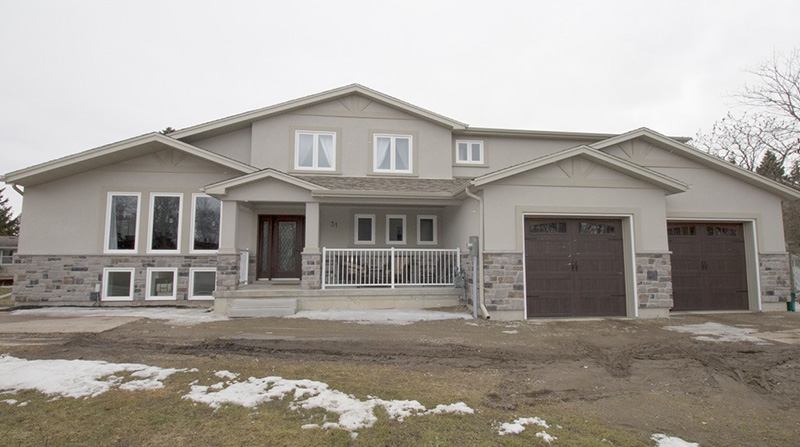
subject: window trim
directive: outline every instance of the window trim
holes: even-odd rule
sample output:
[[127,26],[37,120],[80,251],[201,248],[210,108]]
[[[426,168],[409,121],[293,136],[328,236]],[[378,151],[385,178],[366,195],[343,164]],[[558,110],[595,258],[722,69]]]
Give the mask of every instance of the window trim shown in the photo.
[[[177,290],[178,268],[174,267],[148,267],[146,271],[146,280],[145,301],[172,301],[177,300]],[[155,296],[151,295],[152,273],[156,273],[159,272],[173,272],[172,292],[172,296]]]
[[[0,265],[12,265],[13,263],[13,258],[17,251],[17,249],[13,248],[6,248],[4,249],[0,249]],[[10,262],[4,262],[5,258],[10,260]],[[4,252],[8,252],[10,254],[5,255]]]
[[[455,151],[454,157],[455,159],[455,164],[460,165],[469,165],[473,166],[478,165],[486,165],[485,158],[485,146],[483,140],[456,140],[454,149]],[[480,144],[480,160],[472,160],[471,144]],[[459,159],[459,144],[466,143],[467,145],[467,160],[463,160]]]
[[[147,254],[177,254],[181,252],[182,227],[183,215],[183,193],[176,193],[150,192],[149,214],[148,218],[149,222],[148,226],[147,249]],[[156,197],[178,197],[179,200],[177,231],[177,240],[176,249],[170,249],[166,250],[162,249],[152,249],[152,242],[154,226],[154,205]]]
[[[391,246],[392,245],[405,245],[407,242],[407,222],[406,215],[392,215],[386,214],[386,244]],[[390,232],[390,219],[401,219],[402,221],[403,239],[400,241],[394,241],[390,240],[391,235]]]
[[[382,174],[386,173],[391,174],[413,174],[415,165],[414,160],[414,140],[413,135],[408,134],[373,133],[372,166],[372,172],[378,174]],[[409,142],[409,165],[407,170],[399,170],[394,167],[395,163],[396,139],[400,138],[407,138]],[[390,169],[380,169],[378,166],[378,156],[377,152],[378,148],[378,138],[390,138]]]
[[191,232],[189,248],[189,252],[195,254],[214,254],[218,253],[221,242],[222,230],[222,222],[223,208],[224,204],[222,200],[219,200],[220,204],[220,220],[218,226],[219,233],[218,238],[218,248],[214,250],[208,250],[196,249],[194,248],[196,224],[195,217],[196,219],[196,202],[197,198],[204,197],[215,198],[207,194],[201,193],[193,193],[192,198],[191,219],[190,223],[191,227]]
[[[434,215],[417,215],[417,245],[438,245],[438,216]],[[428,219],[432,220],[433,224],[433,241],[421,241],[421,221],[424,219]]]
[[[139,232],[141,213],[141,192],[131,192],[109,191],[107,194],[107,198],[105,222],[105,227],[103,243],[103,252],[107,254],[124,254],[137,253],[139,248]],[[111,211],[112,201],[114,196],[133,196],[137,197],[136,219],[134,226],[134,249],[109,249],[109,240],[111,228]]]
[[[337,133],[334,131],[308,130],[296,129],[294,137],[294,170],[299,171],[314,171],[335,172],[337,169]],[[319,136],[322,135],[331,135],[333,138],[333,144],[331,160],[332,167],[327,168],[322,168],[318,166],[318,152]],[[300,135],[303,134],[309,134],[314,136],[314,143],[312,149],[312,162],[313,166],[309,167],[299,165],[299,155]]]
[[[374,245],[376,242],[376,218],[375,214],[355,214],[354,219],[354,244],[359,245]],[[359,233],[359,224],[358,226],[359,219],[370,219],[371,225],[371,239],[368,241],[362,241],[358,239]]]
[[[101,288],[101,301],[133,301],[134,299],[135,268],[105,267],[107,268],[103,268],[103,272]],[[124,297],[111,297],[107,296],[107,288],[109,284],[108,277],[111,272],[128,272],[131,278],[130,283],[129,295]]]
[[187,295],[188,300],[195,300],[199,301],[204,300],[214,300],[213,294],[208,296],[204,295],[194,295],[194,285],[195,279],[194,274],[198,272],[213,272],[215,275],[215,285],[214,289],[216,292],[216,277],[217,269],[214,267],[192,267],[189,271],[189,287]]

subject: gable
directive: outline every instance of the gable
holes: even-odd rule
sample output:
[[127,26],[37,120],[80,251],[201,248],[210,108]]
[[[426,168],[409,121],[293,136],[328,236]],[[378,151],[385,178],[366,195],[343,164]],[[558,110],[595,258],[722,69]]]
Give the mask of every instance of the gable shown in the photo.
[[227,173],[231,170],[224,167],[193,155],[174,149],[166,149],[105,166],[99,169],[111,171],[138,172],[163,172],[186,173]]
[[632,177],[624,173],[599,164],[593,160],[580,156],[565,159],[505,178],[495,183],[502,185],[531,186],[548,186],[594,188],[628,188],[651,189],[658,188],[655,185]]
[[634,139],[621,142],[617,144],[602,149],[604,152],[629,161],[636,164],[650,168],[700,168],[704,166],[683,156],[648,142],[641,139]]
[[347,117],[358,118],[371,118],[405,120],[415,120],[419,118],[407,112],[390,107],[375,101],[374,99],[358,94],[352,94],[347,96],[297,110],[291,113],[295,115],[320,116]]
[[220,199],[251,202],[306,202],[311,200],[311,192],[303,187],[288,183],[280,179],[273,177],[267,177],[251,182],[227,189],[224,194],[214,190],[206,189],[205,192]]

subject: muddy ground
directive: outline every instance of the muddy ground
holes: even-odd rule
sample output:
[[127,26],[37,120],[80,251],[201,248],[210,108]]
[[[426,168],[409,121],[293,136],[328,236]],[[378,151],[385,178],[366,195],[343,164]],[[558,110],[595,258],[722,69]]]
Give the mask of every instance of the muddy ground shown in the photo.
[[[13,349],[31,358],[72,358],[152,362],[159,357],[168,359],[192,357],[257,358],[273,361],[345,362],[350,364],[392,366],[434,374],[476,372],[476,383],[463,385],[481,387],[480,377],[492,377],[491,384],[482,391],[484,406],[511,410],[539,405],[566,405],[581,413],[593,415],[605,423],[647,435],[663,431],[710,446],[800,445],[800,344],[702,341],[689,334],[663,330],[664,326],[714,322],[730,326],[758,329],[759,333],[798,334],[800,315],[792,313],[735,313],[673,316],[670,320],[603,319],[599,320],[506,322],[492,321],[435,321],[403,326],[372,325],[299,319],[243,319],[180,327],[152,320],[138,320],[98,334],[28,335],[20,334],[3,336],[6,341],[20,340],[21,345]],[[45,344],[32,346],[39,336]]]

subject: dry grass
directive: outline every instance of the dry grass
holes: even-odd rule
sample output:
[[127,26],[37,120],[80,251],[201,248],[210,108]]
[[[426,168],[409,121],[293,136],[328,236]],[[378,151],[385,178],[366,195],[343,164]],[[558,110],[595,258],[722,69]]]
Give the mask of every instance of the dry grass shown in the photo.
[[[4,298],[0,298],[0,307],[9,307],[14,305],[13,301],[10,296]],[[0,297],[4,297],[3,296],[11,293],[12,289],[11,287],[7,287],[3,286],[5,287],[0,287]]]
[[[272,362],[236,356],[217,358],[170,359],[154,361],[160,366],[199,367],[200,373],[178,373],[169,378],[162,390],[133,392],[114,390],[94,398],[54,400],[36,392],[21,392],[13,398],[30,403],[23,407],[0,404],[0,433],[6,446],[199,446],[374,446],[432,446],[471,445],[532,446],[547,445],[535,436],[536,426],[517,436],[497,436],[497,426],[502,422],[510,422],[519,417],[540,416],[554,426],[546,431],[559,438],[557,445],[584,446],[650,446],[650,442],[640,435],[604,425],[564,404],[551,404],[541,407],[510,410],[490,407],[484,403],[485,389],[497,386],[496,379],[489,372],[438,371],[410,371],[395,367],[319,362]],[[189,383],[197,379],[204,385],[219,381],[212,372],[223,369],[242,373],[242,377],[277,375],[288,378],[317,380],[362,399],[372,395],[387,399],[416,399],[429,408],[441,403],[465,402],[478,411],[473,415],[433,415],[409,418],[403,422],[389,419],[381,410],[377,412],[378,421],[373,427],[361,429],[356,439],[351,439],[350,433],[342,430],[302,430],[300,425],[323,422],[324,413],[320,411],[297,412],[289,410],[287,402],[269,402],[253,410],[233,405],[224,406],[217,411],[181,398],[189,389]],[[479,384],[483,391],[469,384]]]

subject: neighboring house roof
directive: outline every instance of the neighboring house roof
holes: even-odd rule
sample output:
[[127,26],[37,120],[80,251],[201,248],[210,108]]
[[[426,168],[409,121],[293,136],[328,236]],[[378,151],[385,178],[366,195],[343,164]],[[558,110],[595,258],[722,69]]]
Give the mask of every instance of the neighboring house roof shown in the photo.
[[0,178],[3,182],[25,186],[31,186],[65,177],[110,164],[123,161],[137,156],[141,156],[169,148],[175,149],[241,173],[256,172],[257,168],[218,154],[171,138],[154,132],[126,140],[92,149],[82,152],[9,173]]
[[453,130],[466,128],[467,124],[452,119],[358,84],[351,84],[346,86],[334,89],[260,109],[255,110],[212,121],[176,131],[169,134],[173,138],[193,141],[248,127],[255,121],[344,97],[353,94],[358,94],[377,102],[402,111]]
[[6,248],[4,249],[13,248],[17,248],[18,244],[18,237],[14,236],[0,236],[0,248]]
[[589,146],[584,145],[568,149],[509,167],[475,178],[472,182],[473,186],[480,187],[525,172],[574,157],[583,157],[601,165],[617,171],[634,178],[656,185],[671,194],[683,192],[689,189],[689,185],[670,177],[622,159],[599,151]]
[[323,187],[307,181],[282,172],[271,168],[267,168],[262,170],[238,177],[226,180],[205,186],[202,190],[208,194],[225,195],[229,189],[270,178],[273,178],[291,184],[310,191],[316,191],[324,189]]
[[795,200],[800,199],[800,191],[774,181],[721,159],[708,154],[688,145],[681,143],[648,128],[641,128],[590,145],[594,148],[600,150],[617,145],[626,141],[639,138],[660,147],[677,153],[699,163],[770,192],[779,196],[786,200]]

